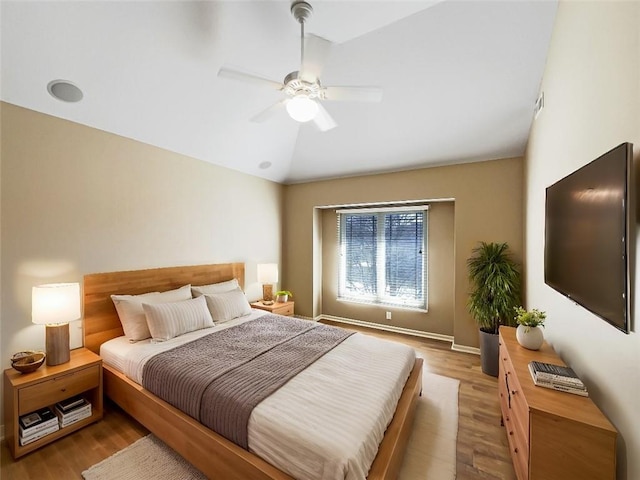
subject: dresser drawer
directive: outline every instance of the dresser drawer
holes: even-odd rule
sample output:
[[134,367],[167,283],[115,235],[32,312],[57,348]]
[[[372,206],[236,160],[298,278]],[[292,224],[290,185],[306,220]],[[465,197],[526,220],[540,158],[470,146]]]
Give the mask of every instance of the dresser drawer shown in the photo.
[[512,420],[518,423],[519,430],[527,433],[527,446],[528,444],[529,420],[529,409],[518,378],[509,356],[503,346],[501,346],[500,353],[500,370],[502,375],[500,379],[501,385],[500,394],[504,399],[511,414]]
[[55,403],[62,400],[79,394],[100,385],[100,365],[94,365],[73,372],[59,375],[39,383],[26,387],[20,389],[18,395],[18,414],[22,415]]
[[529,479],[529,452],[528,443],[525,438],[525,433],[521,431],[517,426],[513,425],[511,426],[516,428],[509,429],[509,425],[505,424],[509,435],[509,445],[516,475],[519,480],[525,480]]
[[504,426],[506,431],[511,455],[516,475],[519,480],[527,480],[529,476],[529,409],[519,381],[509,355],[504,345],[500,346],[498,390]]
[[526,443],[528,447],[528,435],[530,427],[529,409],[523,392],[516,376],[514,375],[509,375],[509,395],[511,406],[511,410],[514,421],[518,423],[518,430],[522,432],[526,433]]

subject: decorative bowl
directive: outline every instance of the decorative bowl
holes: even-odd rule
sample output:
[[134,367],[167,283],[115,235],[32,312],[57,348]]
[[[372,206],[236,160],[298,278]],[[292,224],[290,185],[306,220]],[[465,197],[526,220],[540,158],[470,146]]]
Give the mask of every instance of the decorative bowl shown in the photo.
[[15,354],[11,359],[11,366],[15,369],[22,373],[29,373],[36,370],[44,363],[46,356],[44,352],[34,351],[23,351]]

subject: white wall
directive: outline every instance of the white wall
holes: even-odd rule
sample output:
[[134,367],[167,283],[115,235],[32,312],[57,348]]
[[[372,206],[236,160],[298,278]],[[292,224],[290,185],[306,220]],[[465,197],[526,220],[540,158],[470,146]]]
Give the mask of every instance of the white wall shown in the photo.
[[526,154],[525,180],[526,188],[526,295],[528,307],[546,310],[548,315],[545,337],[588,385],[591,397],[620,432],[618,439],[618,479],[640,480],[640,413],[638,401],[640,397],[640,338],[638,334],[640,297],[639,278],[636,273],[635,301],[633,330],[628,336],[568,300],[544,284],[544,211],[546,187],[624,141],[635,143],[635,158],[637,163],[640,152],[640,2],[579,2],[565,1],[560,3],[542,85],[545,98],[545,108],[533,125]]
[[[44,327],[31,324],[31,287],[36,284],[67,281],[82,283],[82,275],[89,273],[209,263],[245,262],[245,286],[250,299],[261,298],[261,288],[257,281],[256,263],[265,262],[281,263],[282,185],[220,167],[101,131],[0,102],[1,135],[1,277],[0,344],[2,369],[8,368],[11,354],[26,349],[44,349]],[[71,348],[82,345],[82,322],[72,322],[71,329]]]

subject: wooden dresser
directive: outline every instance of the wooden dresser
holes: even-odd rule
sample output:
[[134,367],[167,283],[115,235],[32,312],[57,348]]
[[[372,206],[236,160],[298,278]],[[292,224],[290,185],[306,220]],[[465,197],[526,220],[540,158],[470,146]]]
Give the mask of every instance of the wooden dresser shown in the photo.
[[533,360],[562,365],[566,365],[546,342],[539,351],[528,350],[518,344],[514,327],[500,327],[499,395],[503,423],[506,430],[515,471],[519,480],[569,480],[573,479],[616,480],[616,443],[617,431],[589,398],[535,386],[528,370],[528,363]]

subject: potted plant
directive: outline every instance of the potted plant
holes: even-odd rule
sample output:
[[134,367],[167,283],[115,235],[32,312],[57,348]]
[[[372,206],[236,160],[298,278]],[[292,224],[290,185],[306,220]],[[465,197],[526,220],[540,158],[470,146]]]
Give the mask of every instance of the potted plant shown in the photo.
[[482,372],[497,377],[498,373],[498,359],[499,355],[498,332],[500,325],[513,325],[513,314],[514,308],[520,305],[521,278],[517,263],[513,260],[507,243],[491,243],[481,242],[479,246],[473,249],[472,255],[467,261],[469,277],[473,287],[468,303],[469,311],[474,318],[480,329],[480,345]]
[[280,290],[275,293],[276,297],[276,302],[284,303],[288,301],[290,297],[293,297],[293,295],[290,291],[286,290]]
[[534,309],[529,312],[520,306],[515,308],[516,313],[515,318],[517,324],[516,337],[520,345],[531,350],[537,350],[542,346],[544,339],[542,330],[546,316],[545,312]]

